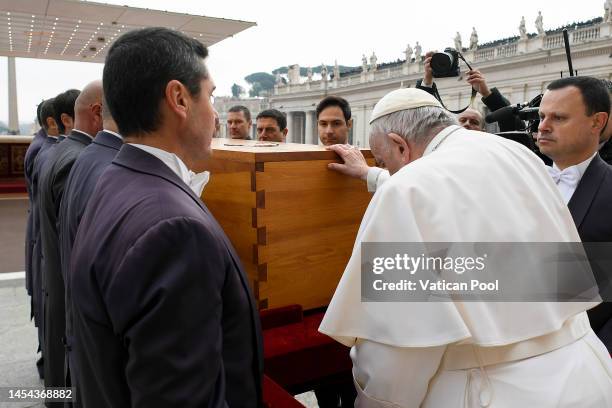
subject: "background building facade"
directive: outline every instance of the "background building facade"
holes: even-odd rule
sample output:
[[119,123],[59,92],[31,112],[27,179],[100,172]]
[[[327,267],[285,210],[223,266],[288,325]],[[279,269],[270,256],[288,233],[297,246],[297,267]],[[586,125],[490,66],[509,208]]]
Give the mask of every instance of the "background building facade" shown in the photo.
[[[373,107],[382,96],[395,89],[415,86],[417,80],[423,77],[423,61],[425,52],[420,50],[411,58],[412,50],[407,48],[405,60],[386,64],[377,64],[375,59],[368,64],[365,57],[362,67],[353,71],[322,78],[315,81],[310,77],[289,76],[289,83],[278,82],[270,99],[270,106],[286,113],[288,120],[288,142],[318,144],[315,114],[316,104],[327,95],[337,95],[349,100],[353,116],[352,144],[368,147],[369,121]],[[561,28],[556,30],[531,34],[522,31],[518,36],[481,45],[470,44],[462,53],[471,65],[482,72],[490,88],[495,87],[512,103],[525,102],[544,92],[548,83],[569,73]],[[578,74],[608,79],[612,79],[612,21],[597,18],[587,22],[568,26],[573,68]],[[470,101],[471,89],[461,74],[460,77],[435,79],[440,94],[444,103],[449,109],[456,110],[467,106]],[[478,94],[473,106],[487,114]],[[462,74],[469,70],[462,61],[460,65]]]

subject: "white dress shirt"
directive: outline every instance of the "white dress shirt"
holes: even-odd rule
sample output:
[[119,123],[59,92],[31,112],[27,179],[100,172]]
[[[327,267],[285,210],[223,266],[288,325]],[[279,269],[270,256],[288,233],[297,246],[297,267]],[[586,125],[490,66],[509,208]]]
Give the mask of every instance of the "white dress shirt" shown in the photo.
[[568,167],[563,170],[559,169],[555,163],[549,170],[549,171],[563,198],[566,205],[569,202],[575,191],[583,175],[590,163],[597,153],[594,153],[590,158],[578,164]]
[[159,159],[171,169],[182,180],[191,188],[198,197],[200,197],[205,186],[209,180],[210,174],[207,170],[197,174],[189,170],[181,159],[176,155],[167,151],[150,146],[141,144],[129,143],[131,145],[145,151]]

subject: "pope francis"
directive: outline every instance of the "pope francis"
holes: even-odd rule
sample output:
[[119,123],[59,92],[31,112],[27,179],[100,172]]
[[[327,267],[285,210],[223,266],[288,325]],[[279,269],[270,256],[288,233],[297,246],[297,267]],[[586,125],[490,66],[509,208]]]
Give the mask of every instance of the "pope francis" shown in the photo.
[[354,382],[358,395],[355,405],[359,407],[471,407],[514,408],[518,407],[559,408],[570,407],[595,408],[612,407],[612,362],[606,349],[591,330],[585,310],[596,306],[594,302],[388,302],[366,302],[361,300],[361,244],[372,242],[580,242],[579,237],[568,209],[540,159],[518,143],[485,133],[463,129],[435,98],[418,89],[398,89],[384,96],[374,107],[371,120],[370,147],[377,161],[389,170],[390,177],[382,179],[360,225],[353,252],[319,330],[351,348]]

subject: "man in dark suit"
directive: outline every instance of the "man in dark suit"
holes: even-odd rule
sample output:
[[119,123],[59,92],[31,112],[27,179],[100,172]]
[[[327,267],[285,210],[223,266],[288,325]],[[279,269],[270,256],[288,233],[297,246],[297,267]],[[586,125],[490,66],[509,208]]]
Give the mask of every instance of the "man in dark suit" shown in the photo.
[[40,377],[43,378],[42,363],[44,356],[44,307],[45,295],[42,273],[42,242],[40,238],[39,195],[39,181],[42,175],[42,170],[48,158],[59,142],[65,139],[64,132],[67,130],[63,122],[56,120],[56,112],[63,112],[61,116],[68,126],[72,126],[74,114],[74,105],[80,91],[72,89],[64,92],[51,99],[51,105],[44,104],[44,108],[49,110],[49,115],[46,119],[49,124],[48,136],[41,148],[34,162],[32,174],[32,250],[31,254],[32,288],[34,306],[42,354],[41,358],[37,364]]
[[75,371],[75,364],[71,363],[74,356],[71,349],[73,341],[72,330],[71,298],[70,281],[66,279],[71,252],[78,226],[96,184],[103,171],[113,160],[123,143],[122,138],[119,134],[115,123],[105,103],[102,109],[102,116],[104,129],[98,133],[90,145],[84,149],[74,163],[67,181],[60,207],[59,219],[60,221],[59,228],[61,268],[65,286],[66,328],[66,368],[67,382],[76,389],[73,398],[73,407],[80,406],[79,389],[77,382],[78,375]]
[[103,80],[106,100],[125,142],[117,156],[100,177],[79,225],[72,252],[68,276],[71,286],[75,360],[82,403],[85,407],[254,407],[260,405],[262,364],[261,341],[258,312],[248,285],[248,279],[228,238],[199,197],[201,186],[194,188],[189,170],[201,171],[205,159],[209,156],[214,128],[214,114],[211,98],[214,86],[204,62],[208,52],[204,45],[178,32],[162,28],[148,28],[129,32],[117,39],[109,49],[105,62]]
[[[537,139],[540,151],[554,161],[550,171],[573,217],[582,241],[586,243],[601,242],[612,242],[612,167],[603,161],[598,153],[600,137],[608,120],[610,109],[610,100],[607,89],[601,80],[589,77],[569,77],[556,80],[549,84],[540,105],[540,121]],[[604,336],[602,329],[612,318],[612,303],[605,302],[588,312],[592,328],[612,353],[612,338]],[[598,267],[598,259],[592,258],[591,264],[603,298],[609,300],[611,288],[610,283],[612,272]],[[587,252],[593,255],[587,244]]]
[[44,358],[42,354],[43,337],[42,312],[42,295],[39,270],[39,259],[34,257],[36,241],[39,235],[37,207],[36,203],[39,168],[45,159],[47,149],[56,143],[59,134],[58,127],[54,119],[53,98],[41,102],[38,114],[43,134],[37,142],[38,134],[28,149],[24,160],[26,184],[29,200],[26,230],[25,257],[26,287],[31,297],[31,315],[38,330],[38,350],[42,353],[36,364],[40,378],[44,377]]
[[[45,387],[61,387],[66,385],[64,371],[65,349],[64,345],[65,327],[64,286],[61,271],[58,230],[59,212],[67,179],[73,164],[82,150],[91,143],[92,136],[102,129],[101,111],[102,101],[102,88],[101,81],[94,81],[86,86],[74,102],[74,128],[66,139],[57,145],[50,154],[42,170],[39,185],[38,209],[40,220],[40,236],[42,244],[42,272],[45,297],[44,310],[45,328],[44,332],[45,382]],[[49,404],[60,406],[60,403]]]
[[[47,136],[47,127],[43,118],[41,117],[43,105],[47,102],[43,100],[37,107],[37,121],[40,127],[36,133],[27,150],[24,159],[24,173],[29,201],[29,205],[27,215],[25,253],[26,290],[31,297],[32,295],[31,259],[32,241],[32,224],[31,220],[32,198],[32,173],[35,159],[39,152]],[[31,309],[31,318],[35,315],[33,306]]]
[[[609,119],[606,127],[602,133],[600,140],[600,146],[599,153],[603,160],[608,164],[612,164],[612,120]],[[611,99],[612,101],[612,81],[604,80],[604,82],[608,90]],[[612,117],[612,109],[610,114]]]

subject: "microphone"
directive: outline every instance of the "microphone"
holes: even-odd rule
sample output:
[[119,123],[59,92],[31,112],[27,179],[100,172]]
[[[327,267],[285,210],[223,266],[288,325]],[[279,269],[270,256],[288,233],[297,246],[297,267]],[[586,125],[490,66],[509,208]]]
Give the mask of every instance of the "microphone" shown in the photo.
[[498,122],[502,120],[512,119],[517,113],[521,109],[520,105],[511,105],[499,109],[486,115],[485,119],[486,123]]

